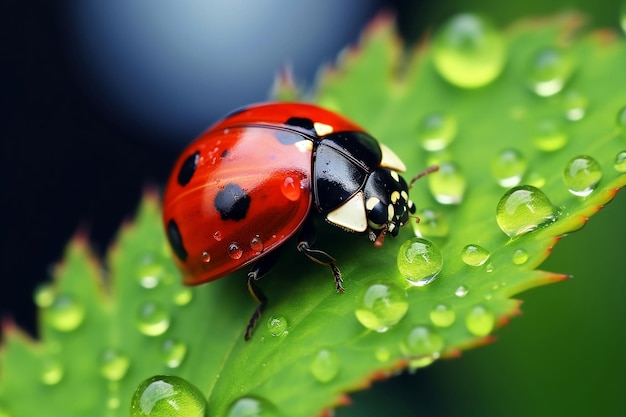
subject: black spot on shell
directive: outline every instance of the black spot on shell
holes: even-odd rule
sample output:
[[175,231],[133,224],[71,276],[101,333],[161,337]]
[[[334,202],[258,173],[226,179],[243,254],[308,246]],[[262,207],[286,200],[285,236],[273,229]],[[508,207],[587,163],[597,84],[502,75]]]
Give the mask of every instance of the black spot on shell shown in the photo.
[[188,184],[191,179],[196,171],[199,158],[199,152],[197,151],[187,157],[183,163],[178,173],[177,180],[179,185],[183,187]]
[[188,254],[184,246],[181,234],[178,227],[176,222],[172,219],[170,219],[167,225],[167,237],[171,247],[176,255],[181,261],[185,262],[187,258]]
[[225,158],[228,154],[228,149],[226,149],[221,153],[220,157],[221,155],[221,158]]
[[239,185],[230,183],[226,185],[223,190],[218,191],[213,204],[220,214],[222,220],[231,220],[238,221],[245,218],[250,205],[251,199]]
[[285,125],[299,128],[305,130],[313,136],[317,136],[314,126],[314,122],[308,118],[292,117],[285,122]]

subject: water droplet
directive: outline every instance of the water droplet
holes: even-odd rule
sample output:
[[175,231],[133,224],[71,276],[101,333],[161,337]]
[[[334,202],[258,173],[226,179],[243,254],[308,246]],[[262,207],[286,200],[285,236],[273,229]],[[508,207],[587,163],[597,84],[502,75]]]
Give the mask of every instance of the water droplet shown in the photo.
[[441,76],[454,85],[465,88],[475,88],[483,86],[494,80],[501,72],[506,59],[506,51],[504,38],[496,28],[487,20],[479,16],[471,14],[460,14],[451,19],[437,31],[434,42],[433,56],[435,65]]
[[614,168],[619,172],[626,172],[626,151],[620,151],[616,156],[614,163]]
[[515,237],[525,233],[533,231],[539,227],[555,221],[556,219],[556,211],[549,199],[542,191],[532,186],[527,185],[523,185],[512,188],[505,193],[498,203],[496,211],[496,220],[501,230],[510,237]]
[[302,188],[300,186],[294,178],[289,176],[284,179],[281,190],[283,194],[288,200],[293,201],[297,201],[300,197],[302,192]]
[[443,257],[441,251],[431,242],[425,239],[416,237],[408,240],[403,243],[400,248],[397,257],[397,263],[399,271],[407,280],[411,285],[418,286],[423,286],[428,284],[436,278],[443,266]]
[[237,399],[229,408],[227,417],[277,417],[279,414],[274,405],[268,401],[257,397],[247,396]]
[[53,303],[55,299],[55,292],[53,286],[50,284],[42,284],[35,290],[34,297],[34,301],[36,305],[40,308],[46,308],[50,307]]
[[100,372],[103,377],[110,381],[119,381],[124,378],[130,365],[130,361],[128,357],[117,350],[112,348],[106,350],[101,357],[101,361]]
[[391,357],[391,351],[386,347],[380,347],[376,349],[375,354],[376,359],[380,362],[384,363],[389,361]]
[[592,193],[602,178],[602,173],[600,165],[592,156],[582,155],[572,159],[567,163],[563,172],[563,181],[571,194],[578,196],[585,197]]
[[525,181],[525,184],[533,186],[537,188],[541,188],[545,185],[546,181],[545,177],[540,174],[537,172],[530,172],[526,177],[524,183]]
[[167,310],[161,305],[156,302],[147,302],[138,310],[137,319],[137,324],[140,332],[147,336],[158,336],[166,332],[170,324],[170,318]]
[[190,288],[186,287],[181,287],[175,291],[173,299],[174,303],[179,306],[183,306],[189,304],[193,297],[193,292]]
[[201,254],[201,258],[204,263],[209,263],[211,259],[211,256],[209,252],[207,251],[203,251]]
[[391,281],[379,281],[369,285],[361,291],[357,298],[357,307],[355,311],[356,318],[366,328],[379,332],[384,332],[399,322],[405,315],[408,309],[407,293],[399,286]]
[[503,150],[492,159],[491,171],[498,184],[504,187],[511,187],[519,184],[527,168],[527,162],[523,155],[518,150],[509,148]]
[[546,47],[536,52],[532,57],[527,69],[527,78],[531,88],[537,95],[544,97],[552,96],[561,91],[574,71],[575,67],[575,63],[571,56],[565,52],[554,47]]
[[532,141],[535,147],[543,151],[550,152],[558,150],[564,147],[567,143],[569,139],[563,124],[560,120],[552,119],[547,118],[539,121],[536,127]]
[[85,315],[85,310],[83,305],[77,300],[74,297],[67,294],[57,295],[48,311],[50,323],[56,330],[67,332],[77,329],[83,322]]
[[419,222],[412,222],[416,236],[430,238],[443,238],[448,236],[449,232],[449,222],[442,212],[431,209],[425,209],[418,213]]
[[617,126],[623,130],[626,130],[626,105],[619,110],[619,111],[617,115]]
[[448,205],[461,203],[466,189],[466,180],[456,164],[448,161],[440,164],[438,171],[428,175],[428,180],[429,190],[437,202]]
[[410,367],[414,369],[426,366],[438,359],[444,346],[444,340],[438,333],[426,326],[417,326],[412,329],[407,336],[401,346],[403,353],[409,357],[409,361]]
[[576,91],[570,91],[566,93],[563,99],[563,105],[565,113],[565,118],[570,121],[578,121],[583,119],[586,113],[588,105],[588,101],[586,97]]
[[167,339],[163,342],[162,349],[163,359],[166,366],[171,369],[178,368],[184,359],[186,355],[187,351],[187,346],[185,343],[178,341],[174,339]]
[[517,265],[522,265],[526,263],[528,259],[528,254],[526,250],[522,249],[516,249],[513,254],[512,259],[514,264]]
[[456,297],[462,298],[466,296],[469,292],[469,290],[466,286],[462,285],[456,289],[454,293]]
[[438,151],[445,148],[455,139],[457,132],[457,122],[455,117],[451,115],[436,112],[426,115],[420,122],[418,129],[418,139],[424,149],[428,151]]
[[228,250],[228,254],[231,258],[236,260],[241,258],[243,254],[243,249],[235,242],[234,242],[229,245]]
[[109,392],[109,395],[107,399],[107,408],[111,410],[115,410],[119,408],[121,402],[119,394],[119,389],[118,389],[113,392]]
[[136,388],[131,401],[131,417],[160,417],[181,416],[208,417],[208,407],[206,399],[202,392],[194,385],[182,378],[175,376],[156,375],[145,380]]
[[321,349],[314,357],[310,365],[310,370],[315,379],[324,383],[332,381],[337,375],[339,371],[339,357],[334,351],[327,349]]
[[163,278],[164,272],[164,265],[159,260],[161,258],[153,253],[149,253],[142,255],[138,262],[138,266],[136,271],[136,275],[139,283],[143,288],[150,289],[155,288]]
[[480,266],[484,264],[489,258],[491,254],[488,250],[478,245],[473,244],[469,244],[464,247],[462,251],[461,255],[463,262],[470,266]]
[[454,310],[444,304],[440,304],[430,311],[429,316],[431,321],[435,326],[440,327],[449,327],[454,323],[456,318],[456,314]]
[[479,305],[472,308],[466,317],[465,323],[468,330],[475,336],[486,336],[493,330],[495,323],[495,318],[492,312],[491,312],[483,306]]
[[223,240],[222,239],[222,235],[220,231],[215,231],[213,235],[214,240],[219,241]]
[[42,362],[41,369],[41,373],[40,377],[43,384],[48,385],[55,385],[61,381],[65,372],[61,363],[58,359],[51,357],[45,357]]
[[267,327],[269,331],[272,336],[282,336],[286,332],[288,327],[288,323],[285,317],[280,316],[276,317],[277,316],[273,316],[268,319],[267,323]]
[[626,1],[624,0],[622,0],[621,4],[620,13],[620,25],[623,31],[626,33]]
[[263,241],[261,239],[259,235],[255,235],[251,240],[250,242],[250,246],[253,251],[257,252],[257,254],[263,251],[264,247]]

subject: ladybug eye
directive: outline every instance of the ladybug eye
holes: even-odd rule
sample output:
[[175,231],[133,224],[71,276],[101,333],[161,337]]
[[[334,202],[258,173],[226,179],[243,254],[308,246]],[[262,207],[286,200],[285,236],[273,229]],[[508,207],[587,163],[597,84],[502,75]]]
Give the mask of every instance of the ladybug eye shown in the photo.
[[387,206],[382,203],[377,197],[372,197],[367,200],[366,204],[367,216],[369,225],[373,228],[378,229],[382,228],[384,224],[386,224],[388,220],[388,210]]

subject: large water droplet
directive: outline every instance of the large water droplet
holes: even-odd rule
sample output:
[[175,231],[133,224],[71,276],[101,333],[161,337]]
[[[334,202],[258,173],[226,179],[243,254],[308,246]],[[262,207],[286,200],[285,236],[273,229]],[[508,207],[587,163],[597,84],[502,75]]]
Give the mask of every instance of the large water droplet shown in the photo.
[[170,317],[168,311],[160,304],[156,302],[147,302],[139,308],[137,315],[137,325],[140,332],[147,336],[158,336],[166,332],[170,324]]
[[491,166],[491,171],[498,184],[504,187],[511,187],[519,184],[527,168],[527,162],[523,155],[516,149],[509,148],[503,150],[494,157]]
[[470,266],[479,266],[485,264],[490,257],[490,252],[486,249],[478,245],[474,244],[469,244],[464,247],[462,251],[461,256],[463,262]]
[[590,156],[585,155],[581,155],[570,160],[566,165],[563,172],[563,182],[571,193],[577,196],[585,197],[592,193],[602,178],[602,173],[600,165],[595,159]]
[[327,349],[321,349],[314,357],[310,365],[310,370],[315,379],[324,383],[332,381],[337,375],[339,371],[339,357],[334,351]]
[[404,242],[400,248],[397,257],[397,263],[399,271],[407,280],[411,285],[418,286],[423,286],[428,284],[436,278],[443,266],[443,257],[441,252],[435,244],[425,239],[415,237]]
[[575,62],[570,55],[565,52],[554,47],[546,47],[536,52],[532,57],[527,68],[527,79],[532,90],[539,96],[546,97],[554,95],[561,91],[573,73],[575,68]]
[[426,326],[417,326],[412,329],[407,336],[401,346],[403,353],[409,357],[409,364],[412,369],[426,366],[438,359],[444,346],[444,339],[435,331]]
[[42,383],[46,385],[55,385],[61,381],[64,374],[64,370],[62,365],[60,361],[54,357],[48,356],[43,359],[41,367],[41,373],[40,378]]
[[268,330],[272,336],[281,336],[286,333],[288,326],[288,322],[286,318],[281,316],[271,316],[267,322],[267,326]]
[[208,407],[206,399],[200,390],[194,385],[182,378],[175,376],[158,375],[147,379],[138,386],[133,395],[131,402],[131,417],[160,417],[183,416],[208,417]]
[[249,396],[238,398],[229,408],[227,417],[278,417],[279,414],[274,405],[265,399]]
[[495,323],[495,317],[491,311],[487,310],[484,306],[479,305],[472,308],[466,317],[465,323],[468,330],[475,336],[486,336],[493,330]]
[[418,129],[418,139],[424,149],[428,151],[438,151],[445,148],[455,139],[457,132],[457,122],[455,117],[451,115],[437,112],[426,115],[420,122]]
[[102,356],[100,370],[102,376],[109,381],[118,381],[124,378],[130,365],[130,361],[128,357],[117,350],[112,348],[105,351]]
[[183,361],[186,355],[187,351],[187,345],[180,341],[173,339],[167,339],[163,342],[162,349],[163,358],[165,365],[169,368],[173,369],[179,367]]
[[77,329],[83,322],[85,315],[85,308],[79,301],[72,296],[67,294],[61,294],[56,297],[48,310],[48,317],[52,326],[57,330],[67,332]]
[[494,80],[501,72],[506,59],[506,50],[503,36],[495,28],[492,24],[483,18],[472,14],[461,14],[453,18],[437,31],[434,42],[433,56],[435,65],[441,76],[454,85],[465,88],[475,88],[483,86]]
[[229,245],[228,250],[228,254],[232,259],[237,260],[241,258],[243,254],[243,250],[239,245],[238,243],[234,242]]
[[520,248],[515,250],[512,257],[512,260],[515,265],[522,265],[526,263],[528,259],[528,254],[526,250]]
[[408,310],[407,294],[401,287],[390,281],[379,281],[369,285],[357,296],[357,300],[355,314],[359,322],[366,328],[380,332],[384,332],[399,322],[405,315]]
[[448,161],[440,164],[438,171],[428,175],[428,180],[429,190],[437,202],[448,205],[461,203],[466,189],[466,181],[465,177],[460,171],[457,165],[453,162]]
[[454,310],[444,304],[439,304],[430,311],[429,316],[431,321],[435,326],[444,328],[450,326],[454,323],[456,318],[456,314]]
[[526,185],[522,185],[508,190],[499,201],[496,211],[496,221],[501,230],[510,237],[514,237],[531,231],[556,220],[556,211],[549,199],[542,191],[532,186]]
[[626,172],[626,151],[621,151],[616,155],[614,163],[614,167],[616,171],[621,172]]
[[288,200],[292,201],[296,201],[299,199],[302,192],[302,189],[294,177],[289,176],[284,179],[281,189],[283,194]]
[[568,143],[569,138],[561,120],[547,118],[538,122],[532,140],[535,147],[543,151],[550,152],[558,150],[564,147]]
[[565,118],[570,121],[578,121],[584,118],[587,110],[588,104],[588,99],[580,93],[576,91],[568,91],[563,98],[563,106],[565,113]]
[[439,211],[427,208],[418,213],[419,222],[412,222],[416,236],[428,238],[444,238],[448,236],[449,232],[449,223],[444,214]]

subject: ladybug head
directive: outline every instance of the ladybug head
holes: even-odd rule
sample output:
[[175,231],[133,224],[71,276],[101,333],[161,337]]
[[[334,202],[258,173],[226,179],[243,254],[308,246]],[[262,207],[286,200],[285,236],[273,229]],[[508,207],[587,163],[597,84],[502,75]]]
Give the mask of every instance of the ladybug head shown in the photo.
[[396,171],[386,168],[379,168],[371,173],[364,188],[364,196],[369,238],[378,246],[382,245],[385,235],[390,234],[394,237],[398,235],[400,228],[408,222],[410,214],[414,214],[416,209],[408,194],[409,187],[406,181]]

